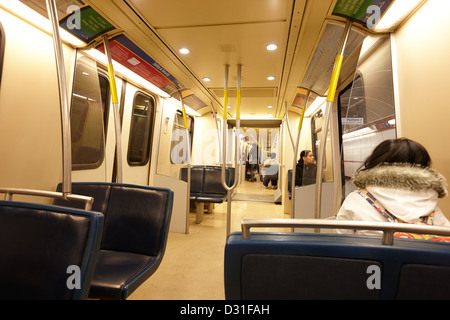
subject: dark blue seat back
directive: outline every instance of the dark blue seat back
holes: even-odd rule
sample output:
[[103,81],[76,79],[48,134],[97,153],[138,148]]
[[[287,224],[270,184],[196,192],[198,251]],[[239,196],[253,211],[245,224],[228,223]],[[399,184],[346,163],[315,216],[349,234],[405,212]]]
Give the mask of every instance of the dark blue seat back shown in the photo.
[[172,208],[172,192],[168,190],[161,190],[148,187],[140,187],[125,185],[116,185],[111,188],[111,191],[105,223],[104,235],[101,249],[129,252],[152,256],[156,256],[162,252],[165,244],[169,227]]
[[[227,192],[222,185],[221,178],[221,169],[216,167],[205,167],[204,172],[204,177],[203,194],[218,194],[226,196]],[[230,171],[226,169],[225,174],[225,181],[229,181]]]
[[[393,246],[383,245],[380,238],[356,235],[281,233],[252,233],[250,239],[242,239],[241,232],[232,234],[228,237],[225,252],[225,289],[226,299],[408,299],[450,299],[450,287],[445,284],[450,283],[450,244],[408,239],[396,239]],[[380,270],[380,289],[370,287],[374,270]]]
[[[173,192],[169,189],[127,184],[105,183],[90,183],[78,182],[72,184],[72,193],[94,197],[93,209],[101,211],[106,216],[101,249],[131,252],[153,256],[157,255],[163,248],[162,240],[168,232],[173,204]],[[55,204],[72,207],[81,205],[73,201],[68,201],[61,199],[56,199]],[[58,184],[57,191],[61,190],[61,184]]]
[[[8,201],[0,201],[0,251],[2,256],[0,264],[0,299],[87,299],[99,251],[104,218],[102,214],[96,212],[39,204]],[[71,286],[77,283],[77,271],[67,268],[74,265],[79,268],[80,289],[76,289]]]
[[[173,192],[168,189],[128,184],[110,183],[87,183],[81,182],[72,184],[72,191],[78,194],[94,197],[94,207],[104,210],[105,218],[104,228],[99,259],[95,272],[89,297],[103,299],[125,299],[156,271],[162,261],[168,236],[173,203]],[[67,206],[78,204],[57,199],[56,203]],[[60,184],[58,190],[62,189]]]
[[[221,180],[221,166],[201,165],[191,167],[191,175],[190,196],[191,200],[196,200],[199,202],[223,202],[227,195],[227,192],[223,186]],[[225,170],[225,180],[229,187],[234,183],[234,173],[235,168],[227,167]],[[187,167],[180,168],[180,179],[187,182]]]
[[[191,181],[190,190],[191,196],[193,195],[194,197],[201,194],[203,189],[204,170],[204,166],[194,166],[192,167],[191,168]],[[185,168],[187,167],[181,168],[180,173],[181,180],[186,181],[187,181],[187,168]]]

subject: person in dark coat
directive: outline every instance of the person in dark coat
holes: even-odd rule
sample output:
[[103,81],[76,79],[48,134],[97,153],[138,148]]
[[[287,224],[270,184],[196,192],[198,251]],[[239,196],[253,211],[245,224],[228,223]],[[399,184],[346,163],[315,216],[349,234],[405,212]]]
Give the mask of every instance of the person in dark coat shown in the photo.
[[316,168],[315,159],[313,154],[311,150],[303,150],[300,154],[300,158],[296,165],[295,186],[304,186],[316,183]]

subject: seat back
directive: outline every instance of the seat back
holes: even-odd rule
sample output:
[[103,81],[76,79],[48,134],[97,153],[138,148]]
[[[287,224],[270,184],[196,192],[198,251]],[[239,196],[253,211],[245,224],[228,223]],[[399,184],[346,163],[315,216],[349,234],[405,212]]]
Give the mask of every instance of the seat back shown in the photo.
[[[192,167],[191,168],[191,176],[190,193],[193,194],[201,194],[203,189],[204,170],[204,166],[194,166]],[[187,181],[187,167],[184,167],[180,169],[180,176],[181,180],[186,181]]]
[[162,252],[166,242],[171,217],[173,197],[173,192],[167,189],[162,189],[147,187],[143,187],[128,185],[114,185],[111,190],[105,222],[104,235],[102,245],[102,249],[117,251],[131,252],[151,256],[157,256]]
[[[191,198],[197,196],[207,197],[209,194],[222,195],[226,196],[227,194],[226,190],[223,187],[221,181],[221,167],[219,166],[205,165],[191,166],[191,183],[190,188]],[[227,167],[225,170],[225,180],[228,186],[233,185],[234,181],[234,173],[235,168],[231,167]],[[180,179],[187,182],[187,167],[180,168]]]
[[104,218],[101,213],[48,205],[7,201],[0,201],[0,251],[2,255],[0,266],[0,299],[87,299],[99,251]]
[[[227,195],[227,191],[225,189],[222,184],[221,179],[222,172],[220,167],[205,167],[204,172],[204,177],[203,194],[214,194]],[[225,174],[225,180],[226,182],[230,181],[230,171],[226,169]]]
[[380,237],[349,234],[295,233],[252,233],[249,239],[243,239],[242,234],[238,232],[228,236],[225,251],[225,289],[226,299],[440,299],[450,299],[450,287],[445,284],[450,282],[450,243],[407,239],[395,239],[393,245],[383,244]]
[[[173,193],[170,189],[128,184],[108,183],[89,183],[81,182],[72,184],[72,190],[78,194],[94,197],[93,208],[101,209],[105,216],[104,228],[101,249],[134,253],[155,256],[162,254],[166,244],[173,204]],[[58,198],[54,204],[71,206],[76,204]],[[62,185],[57,185],[59,191]]]

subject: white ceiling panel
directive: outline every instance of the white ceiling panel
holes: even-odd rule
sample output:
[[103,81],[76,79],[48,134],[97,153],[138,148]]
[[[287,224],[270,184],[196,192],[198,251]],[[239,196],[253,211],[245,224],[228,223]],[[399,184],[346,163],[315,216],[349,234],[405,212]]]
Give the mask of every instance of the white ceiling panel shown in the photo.
[[[293,0],[177,0],[152,0],[148,1],[136,0],[128,0],[134,9],[147,24],[152,27],[161,39],[204,86],[210,89],[213,94],[223,90],[225,79],[225,65],[230,65],[228,81],[229,88],[235,88],[237,84],[237,65],[242,64],[242,88],[243,92],[241,114],[267,116],[267,106],[276,104],[276,94],[279,90],[284,65],[290,27],[293,4]],[[245,95],[245,90],[255,92],[254,88],[260,89],[268,88],[274,94],[258,96]],[[266,46],[274,42],[279,47],[274,51],[267,51]],[[190,53],[186,55],[179,53],[180,48],[188,48]],[[218,95],[218,100],[223,103],[223,95]],[[229,104],[234,104],[236,100],[230,97]],[[212,80],[208,82],[203,81],[204,76]],[[273,76],[275,80],[267,80],[268,76]]]

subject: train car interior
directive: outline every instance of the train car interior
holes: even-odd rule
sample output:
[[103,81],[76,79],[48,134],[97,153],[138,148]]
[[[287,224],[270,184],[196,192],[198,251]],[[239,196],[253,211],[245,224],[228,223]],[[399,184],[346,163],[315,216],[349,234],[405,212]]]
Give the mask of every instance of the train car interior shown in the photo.
[[[449,2],[445,0],[89,0],[0,0],[0,231],[5,257],[0,264],[0,287],[15,286],[15,290],[4,290],[1,299],[179,300],[450,299],[450,264],[450,200],[444,191],[436,201],[446,223],[429,226],[398,222],[341,221],[336,218],[345,199],[359,190],[353,180],[375,148],[384,141],[407,138],[424,145],[431,158],[431,169],[450,179],[450,153],[445,143],[450,136],[447,102],[450,44]],[[396,238],[400,235],[432,234],[437,241]],[[341,234],[339,230],[376,230],[380,235]],[[306,168],[313,168],[312,176],[307,178]]]

